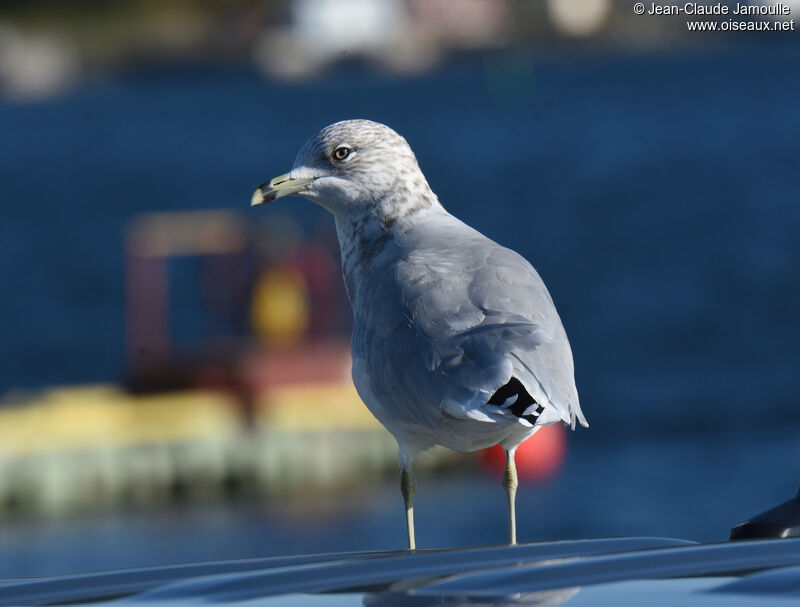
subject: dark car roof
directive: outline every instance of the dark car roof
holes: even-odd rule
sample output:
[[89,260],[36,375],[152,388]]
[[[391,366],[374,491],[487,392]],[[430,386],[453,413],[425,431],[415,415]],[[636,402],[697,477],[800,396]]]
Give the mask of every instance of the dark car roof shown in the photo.
[[259,605],[444,605],[555,605],[566,603],[573,605],[638,605],[656,599],[677,605],[728,605],[735,594],[737,605],[761,605],[770,600],[800,599],[800,538],[708,544],[666,538],[619,538],[609,539],[549,542],[511,546],[408,552],[402,551],[343,553],[215,562],[0,582],[0,606],[50,605],[103,602],[126,597],[130,602],[163,606],[207,603],[230,606],[257,599]]

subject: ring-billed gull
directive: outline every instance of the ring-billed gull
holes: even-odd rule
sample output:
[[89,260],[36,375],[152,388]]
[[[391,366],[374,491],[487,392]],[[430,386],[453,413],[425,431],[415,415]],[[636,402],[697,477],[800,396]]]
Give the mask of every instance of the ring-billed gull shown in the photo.
[[327,126],[306,142],[297,156],[291,171],[261,185],[252,196],[251,206],[295,193],[321,205],[334,215],[341,252],[343,277],[354,314],[352,348],[354,384],[365,405],[398,441],[401,470],[401,489],[405,505],[409,548],[414,550],[413,498],[416,486],[411,470],[414,457],[435,444],[465,452],[500,444],[508,457],[503,483],[507,495],[510,543],[516,543],[515,496],[518,483],[514,459],[515,449],[542,426],[556,423],[588,425],[579,405],[569,342],[550,295],[535,269],[520,255],[497,244],[448,213],[431,190],[407,141],[387,126],[366,120],[347,120]]

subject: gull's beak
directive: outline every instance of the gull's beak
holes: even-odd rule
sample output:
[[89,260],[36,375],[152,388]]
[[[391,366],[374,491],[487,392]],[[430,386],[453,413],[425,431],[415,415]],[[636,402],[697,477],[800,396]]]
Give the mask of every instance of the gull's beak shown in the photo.
[[295,179],[291,178],[291,174],[287,173],[279,176],[271,180],[260,185],[253,194],[251,200],[251,206],[255,206],[265,202],[270,202],[282,197],[302,192],[307,184],[314,180],[310,178],[301,178]]

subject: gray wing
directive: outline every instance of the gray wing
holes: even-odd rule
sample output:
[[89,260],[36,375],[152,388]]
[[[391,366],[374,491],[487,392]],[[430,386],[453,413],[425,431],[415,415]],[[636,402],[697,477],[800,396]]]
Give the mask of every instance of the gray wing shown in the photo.
[[500,318],[500,328],[512,323],[522,325],[530,331],[530,336],[506,336],[501,328],[490,332],[488,336],[483,337],[480,326],[467,332],[467,343],[474,348],[481,348],[506,357],[511,361],[513,376],[520,380],[537,402],[551,405],[557,412],[561,420],[574,427],[577,419],[584,426],[588,425],[581,411],[574,379],[574,363],[568,338],[550,295],[538,273],[525,259],[511,250],[495,245],[487,258],[485,268],[476,275],[470,299],[473,304],[486,312],[488,318]]
[[370,377],[370,388],[376,399],[389,405],[374,413],[379,417],[390,415],[401,421],[406,418],[435,425],[442,412],[458,417],[494,421],[486,412],[487,399],[513,376],[520,380],[537,402],[549,406],[547,424],[560,419],[574,426],[576,419],[586,426],[575,387],[572,355],[566,334],[546,287],[533,267],[522,257],[461,224],[455,234],[437,232],[438,238],[414,249],[399,263],[393,276],[384,278],[383,287],[372,291],[371,331],[364,325],[354,331],[354,356],[362,352],[369,369],[361,370]]

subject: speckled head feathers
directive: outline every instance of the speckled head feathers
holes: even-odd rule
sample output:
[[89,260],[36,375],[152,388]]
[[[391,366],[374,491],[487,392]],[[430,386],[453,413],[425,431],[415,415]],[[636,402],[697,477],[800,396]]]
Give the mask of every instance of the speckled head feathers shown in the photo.
[[421,208],[427,208],[438,203],[418,165],[415,155],[404,138],[385,125],[367,120],[346,120],[326,126],[307,141],[298,154],[289,176],[293,180],[306,182],[304,188],[297,193],[322,205],[338,216],[370,211],[380,216],[382,220],[392,220]]
[[[295,164],[312,162],[321,163],[329,163],[334,169],[368,170],[369,166],[383,163],[390,159],[392,163],[413,165],[418,168],[416,159],[410,147],[405,139],[386,125],[368,120],[359,119],[336,122],[325,127],[309,139],[298,154]],[[352,151],[350,157],[341,162],[337,162],[332,153],[341,146],[348,146]],[[355,162],[358,156],[359,161]]]

